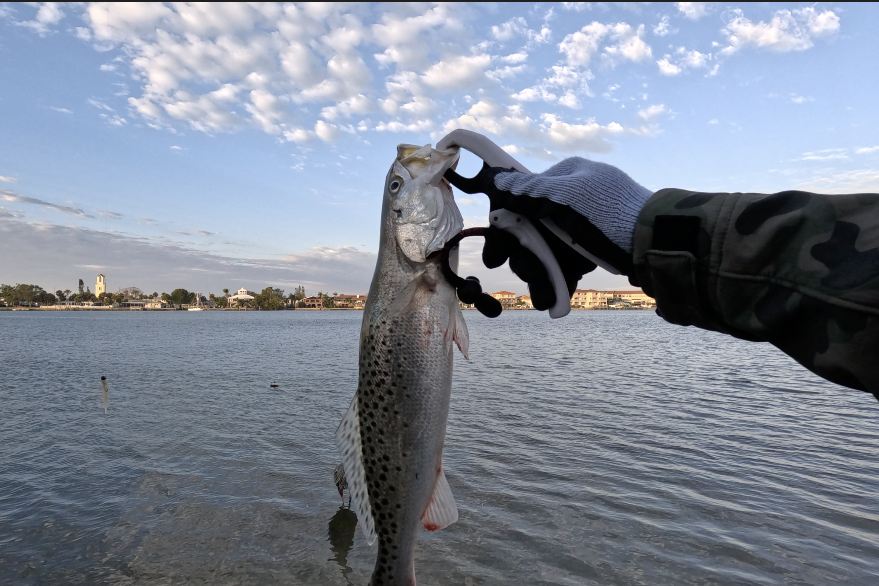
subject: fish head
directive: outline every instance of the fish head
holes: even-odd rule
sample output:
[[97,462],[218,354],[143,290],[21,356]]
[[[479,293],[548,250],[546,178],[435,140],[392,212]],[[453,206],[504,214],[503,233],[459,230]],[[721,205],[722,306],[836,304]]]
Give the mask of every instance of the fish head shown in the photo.
[[443,177],[445,171],[457,164],[459,154],[457,148],[441,151],[434,149],[430,146],[398,145],[398,154],[387,176],[385,186],[385,200],[389,223],[392,227],[398,247],[409,260],[423,264],[432,253],[440,251],[447,241],[463,229],[463,219],[455,203],[450,185]]

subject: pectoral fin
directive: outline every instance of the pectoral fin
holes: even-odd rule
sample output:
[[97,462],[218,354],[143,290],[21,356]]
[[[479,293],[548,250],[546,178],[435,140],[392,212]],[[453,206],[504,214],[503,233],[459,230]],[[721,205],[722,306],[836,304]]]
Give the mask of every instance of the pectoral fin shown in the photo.
[[422,522],[425,528],[429,531],[435,531],[444,528],[458,520],[458,512],[456,504],[447,480],[442,469],[440,471],[434,491],[427,507],[422,515]]
[[367,488],[363,459],[358,412],[358,398],[356,394],[350,406],[336,432],[336,441],[342,457],[343,466],[346,474],[351,501],[351,505],[355,512],[361,527],[369,545],[375,541],[376,535]]
[[393,317],[401,316],[424,307],[428,302],[435,291],[437,282],[426,274],[421,274],[410,282],[394,299],[388,308],[388,314]]

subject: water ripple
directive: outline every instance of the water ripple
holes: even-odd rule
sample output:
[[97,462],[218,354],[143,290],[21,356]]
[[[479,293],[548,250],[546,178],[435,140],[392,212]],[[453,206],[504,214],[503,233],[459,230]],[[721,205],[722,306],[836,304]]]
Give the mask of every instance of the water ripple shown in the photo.
[[[420,584],[879,584],[879,407],[871,397],[819,380],[767,344],[751,344],[710,332],[672,327],[648,312],[576,312],[558,323],[534,312],[512,312],[492,321],[468,311],[472,360],[457,362],[444,465],[461,513],[459,522],[439,533],[423,533],[416,559]],[[342,515],[330,475],[338,459],[332,436],[355,387],[359,312],[136,313],[5,313],[0,314],[0,400],[5,408],[0,443],[0,584],[158,584],[183,583],[268,584],[366,584],[375,553]],[[110,413],[100,407],[100,375],[110,380]]]

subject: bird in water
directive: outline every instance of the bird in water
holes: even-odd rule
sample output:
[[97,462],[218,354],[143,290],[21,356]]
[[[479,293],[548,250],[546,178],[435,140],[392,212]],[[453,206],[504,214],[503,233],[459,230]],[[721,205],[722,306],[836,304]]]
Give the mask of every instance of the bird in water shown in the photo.
[[106,415],[108,410],[108,387],[107,383],[106,376],[101,376],[102,395],[103,401],[103,405]]
[[277,388],[279,386],[274,380],[270,385],[271,388]]
[[333,479],[342,500],[342,507],[345,503],[344,498],[344,491],[348,489],[348,484],[343,464],[340,463],[334,470]]

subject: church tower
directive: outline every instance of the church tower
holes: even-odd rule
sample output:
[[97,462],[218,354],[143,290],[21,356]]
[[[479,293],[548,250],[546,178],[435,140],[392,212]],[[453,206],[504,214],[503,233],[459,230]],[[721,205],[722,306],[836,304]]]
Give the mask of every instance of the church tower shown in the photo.
[[106,288],[105,277],[103,274],[99,274],[97,277],[95,292],[94,293],[96,297],[100,297],[101,294],[106,293]]

